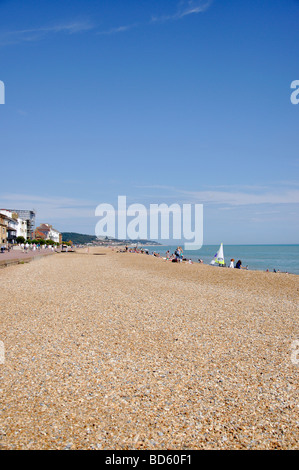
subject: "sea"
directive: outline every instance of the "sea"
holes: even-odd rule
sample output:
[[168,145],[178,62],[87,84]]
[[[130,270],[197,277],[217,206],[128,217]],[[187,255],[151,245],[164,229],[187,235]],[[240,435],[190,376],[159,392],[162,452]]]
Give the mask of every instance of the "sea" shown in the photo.
[[[223,245],[225,264],[229,266],[231,258],[235,260],[234,265],[238,260],[242,260],[242,266],[246,267],[250,270],[273,271],[287,272],[291,274],[299,274],[299,245]],[[219,249],[219,245],[203,245],[200,250],[189,251],[185,250],[183,245],[181,245],[183,249],[183,255],[185,259],[190,259],[194,262],[198,262],[199,259],[203,260],[204,264],[209,264]],[[143,248],[148,249],[150,253],[157,252],[163,257],[168,250],[173,254],[177,246],[169,245],[161,245],[145,246],[144,244]]]

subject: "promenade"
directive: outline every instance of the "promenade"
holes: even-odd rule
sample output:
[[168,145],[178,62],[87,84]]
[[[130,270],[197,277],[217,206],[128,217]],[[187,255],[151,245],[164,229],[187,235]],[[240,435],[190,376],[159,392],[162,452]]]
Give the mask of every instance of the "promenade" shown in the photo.
[[25,251],[18,248],[20,247],[16,247],[8,251],[0,252],[0,268],[5,267],[12,264],[16,264],[19,262],[28,262],[39,257],[50,255],[54,253],[51,249],[41,249],[31,250]]

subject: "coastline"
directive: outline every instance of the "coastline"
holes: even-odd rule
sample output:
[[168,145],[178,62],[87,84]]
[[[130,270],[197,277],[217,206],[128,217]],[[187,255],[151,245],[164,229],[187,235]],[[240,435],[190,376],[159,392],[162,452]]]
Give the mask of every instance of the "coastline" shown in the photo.
[[295,449],[299,441],[296,420],[298,366],[292,362],[291,344],[299,338],[296,329],[298,313],[298,276],[247,270],[221,269],[202,264],[172,263],[149,256],[97,248],[42,258],[33,263],[15,266],[0,271],[3,304],[0,340],[5,344],[5,361],[0,367],[3,408],[1,420],[1,446],[5,449]]
[[[276,244],[266,245],[257,244],[253,245],[225,245],[225,255],[226,267],[229,267],[230,259],[234,258],[236,264],[237,259],[241,258],[243,262],[243,267],[247,267],[248,270],[253,271],[274,272],[288,274],[299,275],[298,262],[299,264],[299,245],[295,244],[275,245]],[[199,250],[195,251],[186,251],[186,258],[190,258],[192,262],[197,263],[199,258],[203,259],[204,264],[209,265],[215,253],[216,253],[219,247],[216,245],[205,245]],[[144,249],[149,248],[151,252],[157,252],[163,257],[168,249],[173,253],[177,246],[166,245],[162,248],[151,246],[143,247]],[[293,248],[297,250],[291,256],[288,253],[289,259],[284,258],[280,251],[282,249],[287,249],[289,248]],[[275,253],[273,252],[270,257],[269,250],[270,248],[275,248]],[[258,252],[261,248],[266,251],[263,253]],[[254,252],[250,249],[254,247]],[[261,255],[261,259],[257,259]],[[266,254],[267,256],[263,259]]]

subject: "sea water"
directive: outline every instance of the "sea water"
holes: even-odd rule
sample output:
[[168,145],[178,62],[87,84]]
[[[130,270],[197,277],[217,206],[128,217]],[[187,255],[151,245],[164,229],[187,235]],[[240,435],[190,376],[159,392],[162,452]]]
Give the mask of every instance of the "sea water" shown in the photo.
[[[223,245],[226,266],[229,266],[231,258],[235,259],[234,264],[240,259],[243,267],[248,266],[249,270],[273,271],[273,270],[295,274],[299,274],[299,245]],[[199,259],[203,260],[204,264],[209,264],[219,249],[219,245],[204,245],[200,250],[192,251],[186,251],[182,244],[183,251],[183,255],[185,259],[190,259],[194,262],[198,262]],[[170,246],[159,245],[154,246],[143,246],[151,253],[155,252],[159,254],[164,257],[167,250],[173,254],[177,246],[169,245]]]

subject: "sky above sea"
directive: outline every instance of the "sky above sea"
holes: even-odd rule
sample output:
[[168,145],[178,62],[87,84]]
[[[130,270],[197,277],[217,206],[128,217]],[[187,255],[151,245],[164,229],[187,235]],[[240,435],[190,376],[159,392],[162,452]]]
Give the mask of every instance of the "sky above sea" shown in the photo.
[[1,169],[0,208],[36,209],[38,223],[50,223],[58,230],[94,234],[97,221],[95,210],[99,204],[107,203],[117,206],[118,195],[125,195],[129,204],[204,204],[204,242],[210,244],[298,243],[299,223],[299,105],[291,102],[292,82],[299,80],[298,46],[299,42],[299,0],[151,0],[25,0],[0,0],[0,79],[5,85],[5,104],[0,104],[0,153]]

